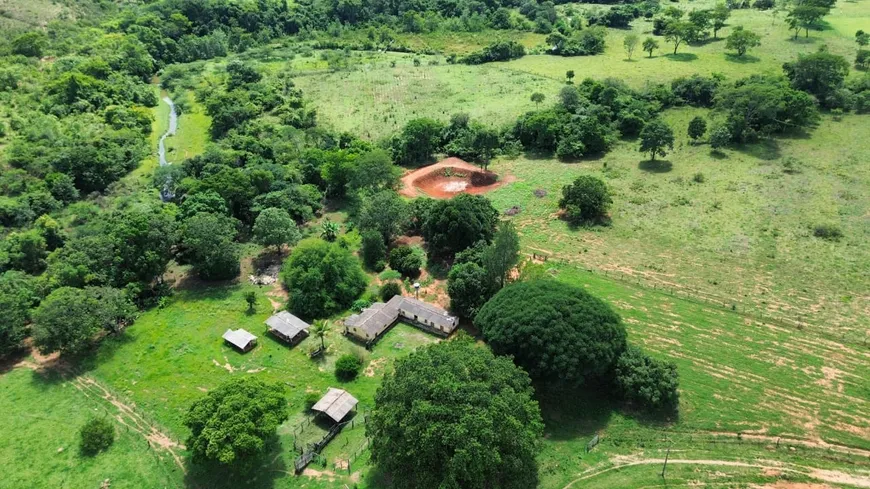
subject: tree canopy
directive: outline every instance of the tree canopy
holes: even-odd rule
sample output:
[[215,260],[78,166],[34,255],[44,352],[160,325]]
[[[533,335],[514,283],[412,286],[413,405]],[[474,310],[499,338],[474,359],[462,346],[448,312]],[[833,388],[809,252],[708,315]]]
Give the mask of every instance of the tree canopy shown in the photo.
[[229,216],[207,213],[199,213],[185,222],[182,232],[181,244],[184,249],[183,254],[184,259],[193,266],[197,274],[205,280],[222,280],[234,277],[239,274],[240,264],[240,253],[239,245],[234,241],[237,234],[237,221]]
[[610,190],[602,180],[590,175],[581,175],[574,180],[572,184],[564,186],[562,192],[562,197],[559,202],[560,208],[564,209],[566,218],[571,222],[577,224],[598,220],[605,217],[609,206],[612,201]]
[[497,354],[513,355],[516,363],[527,370],[532,377],[546,381],[562,381],[573,385],[603,378],[611,369],[626,347],[626,332],[618,315],[604,302],[578,287],[549,280],[514,283],[499,292],[481,308],[474,321],[488,343]]
[[349,251],[336,243],[331,243],[318,239],[307,239],[298,244],[282,268],[281,277],[290,294],[289,309],[296,314],[308,318],[324,317],[349,307],[354,300],[358,298],[365,288],[367,281],[359,262]]
[[278,426],[288,419],[289,415],[283,387],[279,384],[269,384],[250,376],[233,378],[210,391],[192,404],[184,418],[184,423],[191,432],[186,444],[195,463],[204,464],[212,463],[218,466],[244,471],[254,468],[266,451],[270,440],[275,437]]
[[438,256],[448,256],[469,247],[479,240],[489,241],[494,234],[498,218],[498,212],[487,198],[479,195],[462,194],[452,199],[436,201],[428,211],[422,226],[423,235],[429,247],[429,253]]
[[535,457],[543,426],[538,405],[535,400],[528,375],[506,358],[496,357],[485,347],[475,345],[471,338],[463,336],[456,339],[421,348],[398,361],[393,372],[387,373],[375,397],[375,407],[366,426],[366,434],[371,440],[372,459],[391,477],[394,487],[401,489],[429,489],[453,487],[471,489],[524,489],[538,485],[538,469]]

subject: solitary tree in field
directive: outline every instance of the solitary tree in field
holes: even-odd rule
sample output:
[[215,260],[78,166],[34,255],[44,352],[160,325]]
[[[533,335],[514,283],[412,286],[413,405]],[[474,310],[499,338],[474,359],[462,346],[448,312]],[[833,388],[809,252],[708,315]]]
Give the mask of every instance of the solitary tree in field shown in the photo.
[[255,307],[257,300],[256,292],[252,291],[246,292],[244,297],[246,302],[248,306],[248,311],[253,311]]
[[569,70],[566,72],[567,82],[569,84],[573,83],[573,80],[575,76],[575,74],[574,70]]
[[870,34],[869,34],[862,30],[858,30],[855,35],[856,39],[856,43],[861,47],[867,46],[870,41]]
[[683,43],[688,41],[693,37],[696,30],[695,25],[688,21],[674,20],[669,22],[665,30],[665,40],[674,44],[674,50],[673,54],[677,54],[678,47]]
[[564,209],[567,220],[575,224],[599,220],[606,216],[608,207],[612,202],[611,193],[606,184],[600,179],[590,175],[581,175],[570,185],[563,186],[562,197],[559,202],[559,207]]
[[794,38],[796,39],[801,29],[805,29],[805,37],[808,37],[809,28],[816,27],[818,23],[828,12],[830,9],[822,6],[816,6],[809,4],[803,4],[795,7],[791,10],[786,19],[790,30],[795,31]]
[[635,34],[628,34],[624,39],[624,48],[627,54],[629,60],[631,60],[633,53],[636,48],[638,44],[639,40],[638,36]]
[[730,10],[725,3],[719,3],[712,9],[710,17],[714,38],[717,38],[717,31],[724,27],[726,21],[730,16]]
[[537,108],[545,99],[546,98],[544,94],[539,92],[536,92],[531,95],[531,101],[535,103]]
[[706,121],[703,117],[697,116],[691,120],[688,127],[688,136],[695,142],[705,134],[707,129],[707,125]]
[[659,119],[655,119],[646,124],[640,134],[641,142],[639,151],[645,153],[649,153],[652,161],[655,161],[656,156],[667,156],[667,149],[673,149],[674,137],[673,132],[669,126]]
[[659,48],[659,44],[657,40],[652,37],[649,37],[644,40],[642,47],[643,51],[648,52],[649,57],[651,58],[654,50]]
[[726,49],[733,49],[737,51],[738,56],[743,56],[747,51],[749,49],[760,45],[760,36],[754,32],[744,29],[743,26],[736,26],[727,39]]

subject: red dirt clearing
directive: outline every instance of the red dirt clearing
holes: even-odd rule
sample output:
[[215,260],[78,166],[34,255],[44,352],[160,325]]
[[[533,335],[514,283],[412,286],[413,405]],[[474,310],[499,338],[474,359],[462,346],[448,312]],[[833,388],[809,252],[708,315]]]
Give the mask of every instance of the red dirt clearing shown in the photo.
[[499,180],[497,174],[490,172],[485,172],[476,166],[454,157],[450,157],[440,162],[408,173],[402,177],[403,189],[399,192],[406,197],[416,197],[422,194],[438,199],[449,199],[461,193],[482,194],[490,191],[514,180],[510,175]]

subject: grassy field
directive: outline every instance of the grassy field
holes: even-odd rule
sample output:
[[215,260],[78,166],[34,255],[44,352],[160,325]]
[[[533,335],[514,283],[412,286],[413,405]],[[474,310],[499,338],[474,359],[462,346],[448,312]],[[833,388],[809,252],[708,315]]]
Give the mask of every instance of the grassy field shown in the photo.
[[[545,55],[530,56],[497,65],[504,68],[564,80],[566,70],[574,70],[578,79],[589,77],[600,79],[610,77],[620,78],[638,89],[648,82],[669,82],[675,78],[699,73],[705,75],[721,73],[733,79],[754,74],[767,73],[780,74],[783,63],[794,60],[798,54],[811,52],[826,44],[831,52],[845,56],[850,62],[854,59],[857,48],[854,38],[855,31],[870,23],[870,8],[866,0],[850,2],[840,1],[826,18],[824,31],[811,31],[809,38],[800,37],[794,40],[785,23],[785,13],[752,9],[733,10],[727,26],[718,32],[718,38],[701,45],[692,46],[680,45],[677,55],[673,55],[673,45],[665,42],[664,37],[656,37],[661,47],[649,59],[644,52],[637,52],[629,62],[623,47],[623,38],[632,32],[642,39],[652,35],[652,22],[644,19],[634,20],[631,29],[608,29],[605,54],[583,57],[561,57]],[[761,35],[761,45],[740,58],[725,49],[725,39],[738,24]],[[711,7],[716,3],[711,0],[700,0],[690,2],[668,3],[688,11]],[[575,4],[577,10],[600,8],[593,5]]]
[[[305,395],[310,392],[324,393],[329,386],[345,388],[360,400],[354,425],[341,433],[324,451],[326,466],[312,465],[315,471],[333,472],[337,463],[342,464],[360,450],[363,443],[365,413],[373,407],[373,397],[381,376],[397,357],[406,355],[416,347],[433,342],[435,338],[403,324],[397,325],[369,353],[340,335],[340,325],[334,321],[326,338],[327,354],[316,360],[308,359],[307,350],[318,341],[312,337],[292,349],[265,333],[263,321],[273,312],[265,290],[248,286],[230,286],[178,292],[165,308],[146,312],[123,337],[106,344],[92,360],[94,369],[87,368],[91,376],[118,392],[154,419],[173,439],[183,441],[189,433],[183,425],[183,416],[192,401],[233,376],[256,375],[260,379],[284,384],[291,411],[291,419],[279,428],[280,447],[277,454],[285,467],[277,472],[292,470],[294,444],[300,447],[321,437],[329,426],[310,422],[304,408]],[[362,352],[366,358],[364,373],[353,382],[340,382],[333,376],[334,363],[340,355],[353,351]],[[259,336],[259,346],[243,355],[225,344],[220,337],[227,328],[243,328]],[[255,313],[247,313],[243,293],[248,290],[257,290],[260,301]],[[294,487],[295,479],[279,472],[278,477],[287,480],[277,487]],[[358,472],[357,464],[366,458],[353,459],[353,472]],[[360,478],[358,473],[347,480]]]
[[[870,356],[862,351],[761,322],[730,311],[700,304],[641,287],[628,285],[551,262],[551,273],[559,280],[581,285],[611,303],[624,318],[631,339],[659,357],[677,362],[681,377],[681,417],[676,423],[664,424],[625,413],[593,392],[578,392],[569,397],[539,391],[547,428],[541,459],[542,488],[561,488],[586,470],[619,462],[624,455],[655,459],[670,444],[686,459],[752,461],[760,456],[784,464],[806,464],[818,468],[837,468],[852,458],[836,453],[818,461],[819,448],[788,441],[800,439],[823,447],[824,442],[870,450],[870,409],[866,379],[870,374]],[[435,339],[403,324],[395,328],[367,355],[366,374],[349,384],[336,381],[331,365],[340,354],[358,347],[339,335],[335,322],[327,339],[329,354],[322,360],[310,361],[305,353],[313,338],[291,349],[264,334],[262,322],[272,311],[263,290],[241,285],[178,292],[166,307],[146,312],[123,337],[105,344],[86,373],[143,412],[175,440],[183,441],[187,434],[181,418],[192,401],[231,376],[250,375],[285,384],[293,417],[279,429],[281,443],[277,459],[283,466],[269,482],[277,487],[341,487],[341,483],[357,481],[365,487],[382,487],[366,463],[366,452],[354,459],[350,477],[336,468],[362,447],[364,427],[357,425],[341,434],[325,451],[325,461],[299,480],[283,472],[292,464],[294,439],[300,444],[318,438],[325,427],[306,423],[302,407],[306,392],[339,385],[361,399],[358,419],[364,419],[382,374],[396,358]],[[229,327],[249,329],[260,337],[260,345],[249,354],[240,354],[223,344],[219,336]],[[730,467],[724,472],[742,481],[776,480],[756,468]],[[261,295],[256,313],[246,313],[243,292],[254,289]],[[642,479],[658,469],[651,461],[628,473]],[[589,455],[582,455],[586,444],[595,433],[602,437],[601,445]],[[738,432],[770,438],[737,440]],[[779,450],[770,448],[776,436],[785,438]],[[717,465],[696,469],[723,474]]]
[[349,131],[371,140],[376,140],[397,132],[410,120],[419,117],[432,117],[446,122],[455,113],[462,112],[493,125],[507,124],[523,113],[536,107],[529,99],[530,93],[539,92],[555,95],[560,87],[559,82],[543,77],[520,73],[489,65],[475,66],[445,64],[442,57],[437,65],[427,64],[440,58],[422,56],[423,62],[418,68],[413,65],[414,55],[386,54],[372,60],[359,60],[352,71],[318,72],[298,76],[295,81],[318,110],[318,115],[329,125],[340,131]]
[[[528,250],[553,255],[581,266],[607,272],[619,278],[677,290],[738,310],[787,319],[792,326],[806,327],[857,343],[868,340],[867,319],[870,315],[866,270],[870,267],[870,252],[865,245],[868,239],[867,214],[870,209],[870,173],[863,162],[870,153],[870,145],[862,135],[870,130],[870,121],[864,116],[848,116],[839,122],[828,118],[807,138],[788,139],[726,151],[723,156],[713,158],[707,145],[691,145],[686,134],[687,122],[702,110],[685,109],[668,111],[664,116],[678,134],[674,152],[654,165],[637,151],[637,142],[621,142],[615,150],[598,159],[569,164],[547,159],[521,159],[493,164],[494,171],[515,176],[517,181],[488,194],[500,211],[518,205],[523,211],[515,218]],[[583,173],[602,177],[614,191],[611,226],[574,230],[557,216],[561,187]],[[812,236],[814,225],[835,222],[846,235],[840,241],[828,241]],[[782,161],[790,157],[799,161],[800,173],[785,173]],[[532,196],[535,189],[546,189],[547,196],[539,199]]]
[[62,379],[54,375],[38,373],[28,368],[19,368],[0,375],[0,418],[3,428],[0,438],[0,458],[4,463],[4,475],[0,480],[0,489],[16,489],[24,487],[41,488],[98,488],[102,482],[109,479],[112,488],[179,487],[182,471],[165,458],[154,452],[140,435],[132,432],[112,417],[116,430],[116,440],[108,450],[93,457],[81,455],[78,447],[79,439],[78,430],[90,416],[113,416],[110,405],[84,393],[76,382]]

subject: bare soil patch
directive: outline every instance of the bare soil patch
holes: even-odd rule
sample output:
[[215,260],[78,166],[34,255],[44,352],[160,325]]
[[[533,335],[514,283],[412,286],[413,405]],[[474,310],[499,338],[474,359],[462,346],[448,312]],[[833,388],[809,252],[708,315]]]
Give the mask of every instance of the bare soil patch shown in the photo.
[[512,176],[506,176],[500,179],[497,174],[482,170],[476,166],[454,157],[450,157],[440,162],[408,173],[402,178],[403,187],[400,193],[408,197],[415,197],[423,195],[438,199],[449,199],[461,193],[476,194],[482,194],[490,191],[514,180]]

